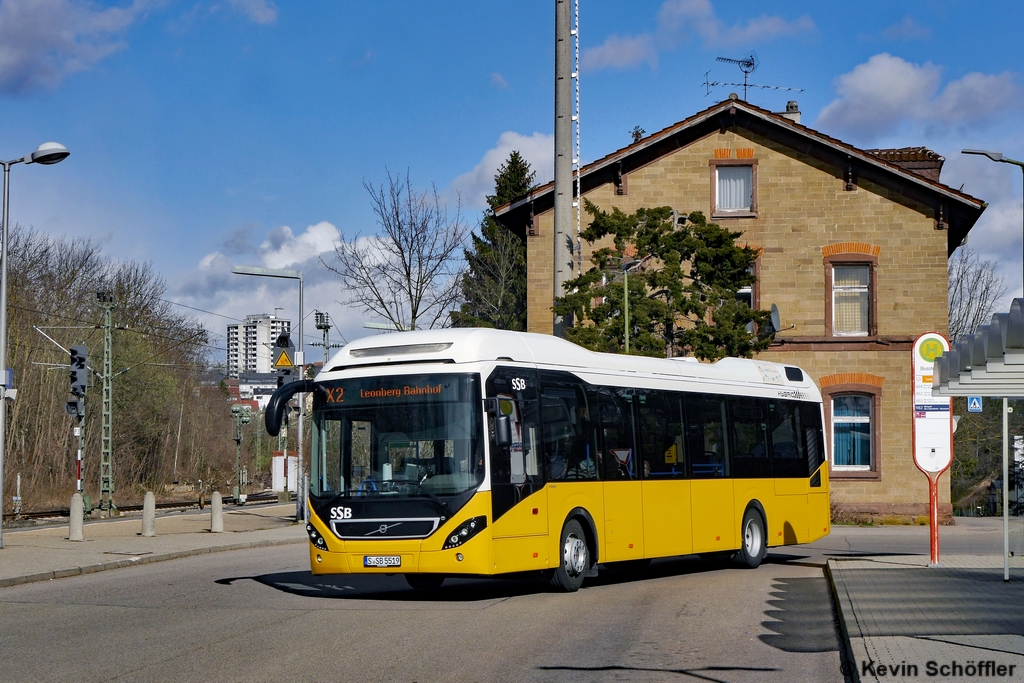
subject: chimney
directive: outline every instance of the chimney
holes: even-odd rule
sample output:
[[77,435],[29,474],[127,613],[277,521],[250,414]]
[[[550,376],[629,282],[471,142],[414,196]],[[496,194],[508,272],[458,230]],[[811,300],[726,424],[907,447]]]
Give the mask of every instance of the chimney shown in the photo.
[[798,107],[797,101],[788,101],[787,103],[785,112],[776,112],[781,116],[799,124],[801,120],[801,113]]

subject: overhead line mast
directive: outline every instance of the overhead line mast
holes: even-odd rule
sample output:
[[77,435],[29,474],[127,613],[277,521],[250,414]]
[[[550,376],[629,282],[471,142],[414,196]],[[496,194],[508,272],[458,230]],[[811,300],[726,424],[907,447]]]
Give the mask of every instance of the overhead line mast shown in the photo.
[[574,66],[572,74],[575,92],[574,107],[572,118],[575,135],[575,153],[573,159],[574,185],[573,207],[575,208],[576,228],[575,257],[577,278],[582,274],[581,224],[582,218],[581,160],[580,111],[580,60],[579,37],[579,0],[574,0],[574,21],[571,33],[574,38]]

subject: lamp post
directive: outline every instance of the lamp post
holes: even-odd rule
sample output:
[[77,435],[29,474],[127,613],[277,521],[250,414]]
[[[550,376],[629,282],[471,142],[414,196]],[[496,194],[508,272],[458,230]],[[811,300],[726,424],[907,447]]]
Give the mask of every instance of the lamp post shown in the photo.
[[[992,161],[1011,164],[1020,167],[1022,171],[1022,178],[1024,178],[1024,162],[1005,157],[1002,152],[983,150],[963,149],[961,153],[965,154],[986,156]],[[1022,262],[1022,276],[1024,276],[1024,261]],[[1022,282],[1024,282],[1024,277],[1022,277]]]
[[624,339],[625,343],[624,346],[625,354],[629,355],[629,303],[628,274],[629,270],[642,263],[642,260],[630,260],[619,265],[624,277]]
[[[299,284],[298,313],[298,327],[299,341],[294,361],[301,374],[304,363],[303,310],[303,275],[299,271],[284,269],[273,269],[254,267],[234,266],[231,273],[237,274],[297,280]],[[299,412],[297,450],[297,481],[296,520],[308,521],[302,484],[303,426],[303,394],[299,392]]]
[[2,516],[4,496],[3,484],[4,468],[6,405],[8,390],[13,388],[7,386],[7,298],[9,227],[9,172],[11,166],[18,163],[50,165],[58,163],[71,154],[63,145],[55,142],[47,142],[42,144],[32,153],[24,157],[8,161],[0,161],[4,171],[2,220],[2,247],[0,247],[0,319],[0,372],[4,373],[3,391],[0,397],[0,549],[3,549]]
[[[1003,532],[1004,540],[1004,581],[1009,581],[1009,516],[1007,503],[1008,499],[1008,417],[1009,410],[1008,398],[1003,396],[1003,442],[1002,465]],[[988,157],[990,160],[1001,163],[1008,163],[1020,167],[1024,174],[1024,162],[1014,160],[1004,156],[1002,152],[983,150],[963,149],[962,154],[980,155]],[[1024,261],[1022,261],[1022,284],[1024,284]]]

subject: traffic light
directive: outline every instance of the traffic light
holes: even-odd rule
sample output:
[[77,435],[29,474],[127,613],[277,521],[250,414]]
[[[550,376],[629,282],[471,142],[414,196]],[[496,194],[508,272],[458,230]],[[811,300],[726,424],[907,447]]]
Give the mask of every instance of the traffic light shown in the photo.
[[66,406],[66,412],[72,416],[78,418],[84,417],[84,404],[82,400],[78,399],[67,401]]
[[295,377],[296,372],[295,363],[295,348],[290,338],[290,334],[286,332],[279,335],[274,345],[272,366],[277,374],[279,387],[292,381]]
[[88,382],[87,367],[87,348],[83,345],[71,346],[70,353],[70,377],[71,393],[77,397],[82,397],[85,395]]

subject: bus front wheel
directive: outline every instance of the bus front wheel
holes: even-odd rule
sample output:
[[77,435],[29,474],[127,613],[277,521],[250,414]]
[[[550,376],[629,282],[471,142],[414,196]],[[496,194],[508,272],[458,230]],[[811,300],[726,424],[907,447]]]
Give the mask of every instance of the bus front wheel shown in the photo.
[[742,529],[742,545],[737,555],[737,559],[741,565],[751,568],[755,568],[759,566],[765,554],[766,535],[761,515],[754,509],[750,509],[744,514]]
[[590,553],[582,527],[576,520],[569,520],[563,527],[560,544],[561,552],[561,562],[555,570],[551,580],[553,586],[566,592],[576,592],[583,583],[584,577],[590,563]]

